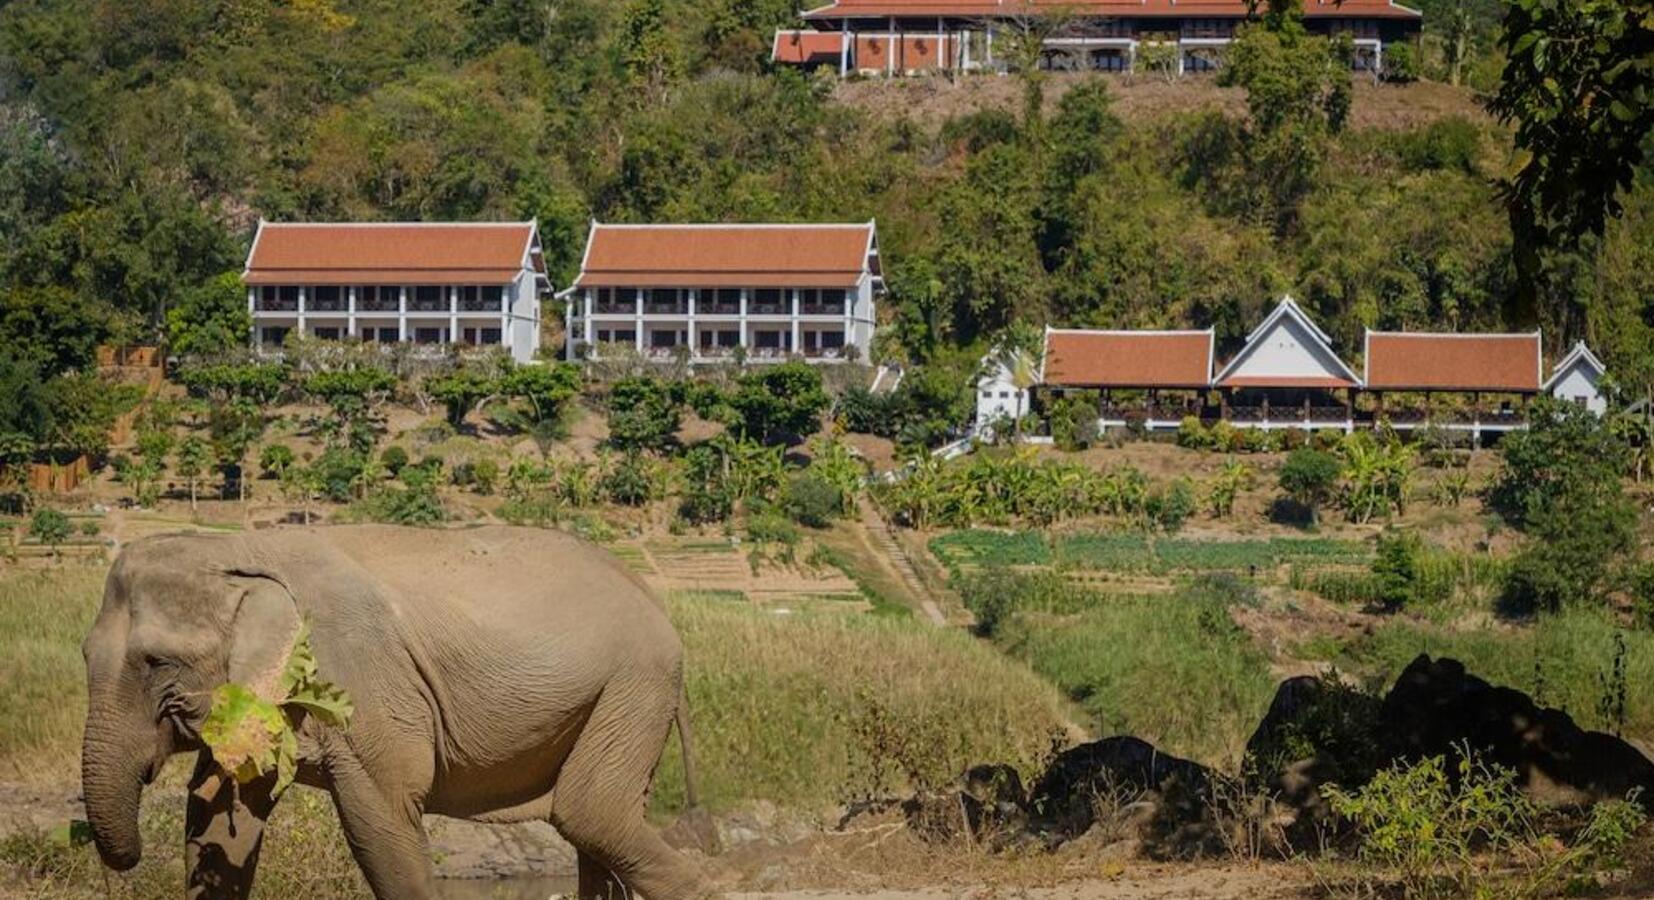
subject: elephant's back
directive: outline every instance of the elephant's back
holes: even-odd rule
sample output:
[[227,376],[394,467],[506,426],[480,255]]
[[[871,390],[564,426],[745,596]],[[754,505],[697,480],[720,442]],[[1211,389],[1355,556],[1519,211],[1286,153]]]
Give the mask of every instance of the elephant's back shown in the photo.
[[472,621],[489,633],[504,629],[503,637],[544,634],[548,628],[563,636],[584,635],[589,641],[629,630],[635,637],[669,635],[676,644],[662,604],[639,578],[602,547],[558,531],[497,526],[447,530],[415,529],[386,526],[355,526],[317,531],[410,604]]

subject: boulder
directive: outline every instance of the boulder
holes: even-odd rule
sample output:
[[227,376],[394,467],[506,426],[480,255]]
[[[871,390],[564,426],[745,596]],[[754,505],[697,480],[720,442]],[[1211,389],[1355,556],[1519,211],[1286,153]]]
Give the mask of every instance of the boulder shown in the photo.
[[1211,851],[1219,841],[1211,818],[1213,774],[1200,764],[1162,752],[1147,742],[1131,736],[1117,736],[1073,747],[1055,757],[1030,793],[1029,804],[1036,825],[1053,845],[1083,835],[1096,824],[1102,814],[1118,814],[1136,823],[1146,851],[1153,857],[1185,857]]
[[1634,789],[1641,788],[1644,806],[1654,802],[1654,762],[1625,740],[1600,732],[1586,731],[1560,710],[1540,707],[1519,690],[1495,686],[1469,673],[1459,661],[1419,656],[1404,670],[1382,702],[1379,724],[1389,756],[1408,761],[1439,755],[1451,758],[1465,745],[1485,761],[1515,770],[1519,784],[1541,803],[1581,803],[1624,798]]

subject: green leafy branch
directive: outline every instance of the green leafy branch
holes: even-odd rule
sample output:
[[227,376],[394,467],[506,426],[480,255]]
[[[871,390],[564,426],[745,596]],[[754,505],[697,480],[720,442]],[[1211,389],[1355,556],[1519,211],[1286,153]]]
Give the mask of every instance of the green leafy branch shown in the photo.
[[310,642],[309,625],[303,624],[279,679],[281,701],[267,701],[248,687],[231,681],[214,690],[211,710],[200,732],[214,759],[239,782],[247,783],[274,771],[277,776],[273,794],[279,796],[293,781],[297,771],[298,751],[296,727],[302,716],[310,715],[326,725],[342,730],[347,728],[355,707],[345,690],[321,677]]

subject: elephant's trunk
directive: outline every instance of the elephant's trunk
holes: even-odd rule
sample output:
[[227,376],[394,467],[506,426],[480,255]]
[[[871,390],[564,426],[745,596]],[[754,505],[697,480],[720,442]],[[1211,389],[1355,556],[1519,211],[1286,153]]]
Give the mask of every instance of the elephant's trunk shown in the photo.
[[88,715],[82,754],[82,784],[86,809],[98,851],[105,864],[118,871],[130,870],[141,860],[142,846],[139,830],[139,812],[142,789],[153,772],[156,748],[144,746],[141,737],[155,735],[152,728],[134,727],[109,711]]

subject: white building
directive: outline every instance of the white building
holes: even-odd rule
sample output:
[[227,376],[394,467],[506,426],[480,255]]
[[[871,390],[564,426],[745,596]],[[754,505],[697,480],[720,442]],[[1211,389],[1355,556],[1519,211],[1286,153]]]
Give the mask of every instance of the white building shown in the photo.
[[1606,368],[1582,341],[1575,344],[1568,355],[1557,363],[1550,378],[1542,387],[1545,392],[1561,400],[1577,403],[1600,416],[1607,412],[1607,399],[1603,392],[1601,384],[1606,374]]
[[1003,422],[1011,422],[1031,411],[1029,391],[1018,387],[1011,372],[997,354],[991,354],[983,360],[976,384],[977,397],[974,426],[976,433],[987,439],[992,439],[994,426]]
[[797,357],[820,362],[865,359],[874,334],[876,300],[884,293],[875,223],[859,224],[742,224],[592,225],[578,279],[557,297],[567,301],[568,358],[599,358],[605,346],[628,345],[644,356],[664,359],[685,353],[692,362],[716,362],[742,352],[753,362]]
[[357,339],[368,342],[409,342],[434,345],[504,346],[518,362],[532,359],[540,343],[540,296],[549,289],[536,223],[277,223],[260,221],[243,274],[257,345],[278,347],[294,331],[326,340]]

